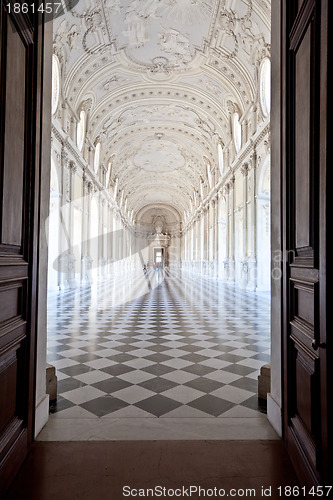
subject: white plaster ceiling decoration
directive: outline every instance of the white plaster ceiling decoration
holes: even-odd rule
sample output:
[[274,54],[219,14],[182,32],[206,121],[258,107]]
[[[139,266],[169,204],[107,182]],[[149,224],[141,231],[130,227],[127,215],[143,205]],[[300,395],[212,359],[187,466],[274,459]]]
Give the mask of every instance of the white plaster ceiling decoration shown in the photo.
[[[62,107],[69,105],[78,118],[85,102],[89,102],[83,126],[79,125],[79,142],[83,152],[88,150],[91,144],[101,143],[99,165],[108,165],[112,157],[112,171],[109,167],[105,178],[113,187],[116,198],[135,218],[146,207],[160,209],[162,204],[182,215],[190,211],[190,197],[196,206],[204,197],[215,176],[222,175],[221,153],[218,144],[227,145],[233,138],[232,112],[237,111],[239,119],[258,98],[258,82],[268,63],[263,63],[270,55],[270,0],[79,0],[76,5],[61,17],[54,20],[54,51],[59,60],[61,72],[61,94],[65,101],[55,114],[55,119],[61,118]],[[262,86],[261,95],[262,119],[268,111],[268,90]]]
[[170,202],[171,200],[171,194],[168,194],[163,192],[159,193],[154,191],[152,192],[150,192],[144,197],[146,202],[154,202],[158,203],[165,202]]
[[105,2],[105,12],[107,23],[111,30],[117,50],[123,50],[125,57],[133,64],[145,70],[167,72],[186,67],[193,61],[196,50],[203,50],[207,35],[213,22],[214,6],[217,0],[125,0],[118,3],[116,13],[112,4],[108,7],[109,2]]
[[156,139],[144,142],[139,150],[134,157],[133,160],[134,165],[148,171],[163,173],[164,172],[169,172],[184,166],[185,160],[178,146],[170,141]]
[[217,134],[216,127],[214,121],[187,106],[172,103],[172,104],[149,105],[133,106],[123,111],[116,117],[112,116],[104,121],[101,133],[110,140],[126,126],[137,125],[153,125],[157,123],[165,122],[176,126],[180,124],[184,127],[189,128],[200,129],[204,137],[210,139]]

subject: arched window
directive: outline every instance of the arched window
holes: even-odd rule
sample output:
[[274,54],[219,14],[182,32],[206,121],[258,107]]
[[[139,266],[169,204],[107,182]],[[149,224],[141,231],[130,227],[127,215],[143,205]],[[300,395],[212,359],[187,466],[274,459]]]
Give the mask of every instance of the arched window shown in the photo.
[[52,60],[52,104],[51,109],[53,115],[56,111],[59,103],[60,87],[60,64],[58,59],[56,55],[54,54],[53,53]]
[[210,190],[213,186],[213,180],[212,176],[211,167],[210,163],[208,159],[206,159],[206,165],[207,175],[209,187]]
[[100,158],[101,144],[98,142],[95,148],[94,163],[94,167],[95,173],[97,173],[99,168],[100,162]]
[[77,145],[80,151],[82,151],[83,146],[85,138],[86,130],[86,112],[82,109],[80,112],[80,118],[79,122],[77,126]]
[[218,147],[218,154],[219,170],[221,175],[222,175],[224,167],[223,158],[223,152],[221,144],[219,142]]
[[202,179],[200,183],[200,188],[201,200],[204,200],[204,183]]
[[263,116],[266,118],[270,113],[271,101],[271,64],[269,58],[265,58],[261,64],[259,78],[259,92],[260,104]]
[[123,189],[122,188],[121,193],[119,205],[119,208],[123,207],[122,206],[123,199],[124,193]]
[[233,135],[233,139],[236,152],[237,153],[240,151],[241,147],[241,126],[239,122],[239,117],[238,113],[234,113],[233,116],[232,123],[233,131],[232,129]]
[[118,189],[118,177],[115,182],[114,189],[114,198],[115,200],[117,195]]
[[108,167],[106,175],[106,187],[108,187],[110,179],[111,172],[112,166],[111,162],[109,162],[108,165]]

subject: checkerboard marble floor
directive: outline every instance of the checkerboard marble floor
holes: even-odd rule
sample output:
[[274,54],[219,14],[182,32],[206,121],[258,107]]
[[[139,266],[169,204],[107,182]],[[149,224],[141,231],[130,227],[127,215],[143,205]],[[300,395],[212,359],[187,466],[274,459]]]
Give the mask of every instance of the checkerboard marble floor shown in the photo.
[[57,417],[106,419],[155,418],[191,419],[242,416],[261,416],[265,410],[257,400],[257,377],[261,366],[270,361],[270,308],[269,295],[245,292],[219,281],[185,275],[178,271],[152,271],[146,276],[141,273],[104,279],[93,285],[48,294],[48,332],[47,359],[56,369],[58,380],[58,400],[49,410]]

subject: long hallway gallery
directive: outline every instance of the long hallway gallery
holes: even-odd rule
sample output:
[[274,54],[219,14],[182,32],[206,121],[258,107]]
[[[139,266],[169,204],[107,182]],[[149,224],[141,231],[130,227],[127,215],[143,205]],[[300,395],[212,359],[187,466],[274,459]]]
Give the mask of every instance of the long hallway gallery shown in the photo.
[[[121,492],[121,483],[135,477],[135,484],[179,485],[183,481],[226,488],[224,496],[233,496],[229,487],[256,485],[257,496],[290,497],[288,487],[301,485],[303,496],[313,500],[331,480],[333,440],[330,396],[333,365],[327,299],[331,269],[326,234],[330,220],[330,99],[327,76],[331,58],[328,41],[333,2],[326,0],[69,0],[29,3],[2,0],[0,24],[0,495],[37,500],[119,500],[126,496],[144,496]],[[262,493],[262,486],[275,488],[271,495]]]
[[[56,367],[58,380],[58,399],[51,407],[50,420],[40,435],[40,440],[77,439],[216,439],[273,439],[278,438],[266,419],[264,401],[258,400],[258,376],[260,367],[270,362],[270,302],[268,293],[254,293],[238,290],[233,286],[178,271],[160,270],[134,273],[98,281],[95,285],[50,294],[48,310],[48,362]],[[212,423],[205,418],[223,417],[228,420]],[[157,422],[155,417],[164,417],[164,422]],[[142,419],[155,418],[144,424]],[[104,423],[96,422],[98,416]]]

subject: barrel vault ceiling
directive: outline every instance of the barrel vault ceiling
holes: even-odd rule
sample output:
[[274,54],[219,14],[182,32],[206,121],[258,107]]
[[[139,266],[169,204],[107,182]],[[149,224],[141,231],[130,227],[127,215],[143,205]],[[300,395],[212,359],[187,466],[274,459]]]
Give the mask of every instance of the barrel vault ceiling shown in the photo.
[[200,182],[207,183],[206,161],[216,170],[218,159],[217,144],[227,145],[231,139],[230,109],[237,109],[241,117],[253,104],[257,96],[259,63],[264,56],[270,53],[270,0],[79,0],[75,7],[54,21],[54,50],[61,63],[62,92],[70,107],[78,114],[83,105],[88,112],[87,135],[93,146],[101,142],[101,161],[107,169],[111,163],[110,183],[117,187],[127,201],[127,208],[134,211],[135,216],[152,208],[169,208],[181,218],[196,196],[200,197]]

